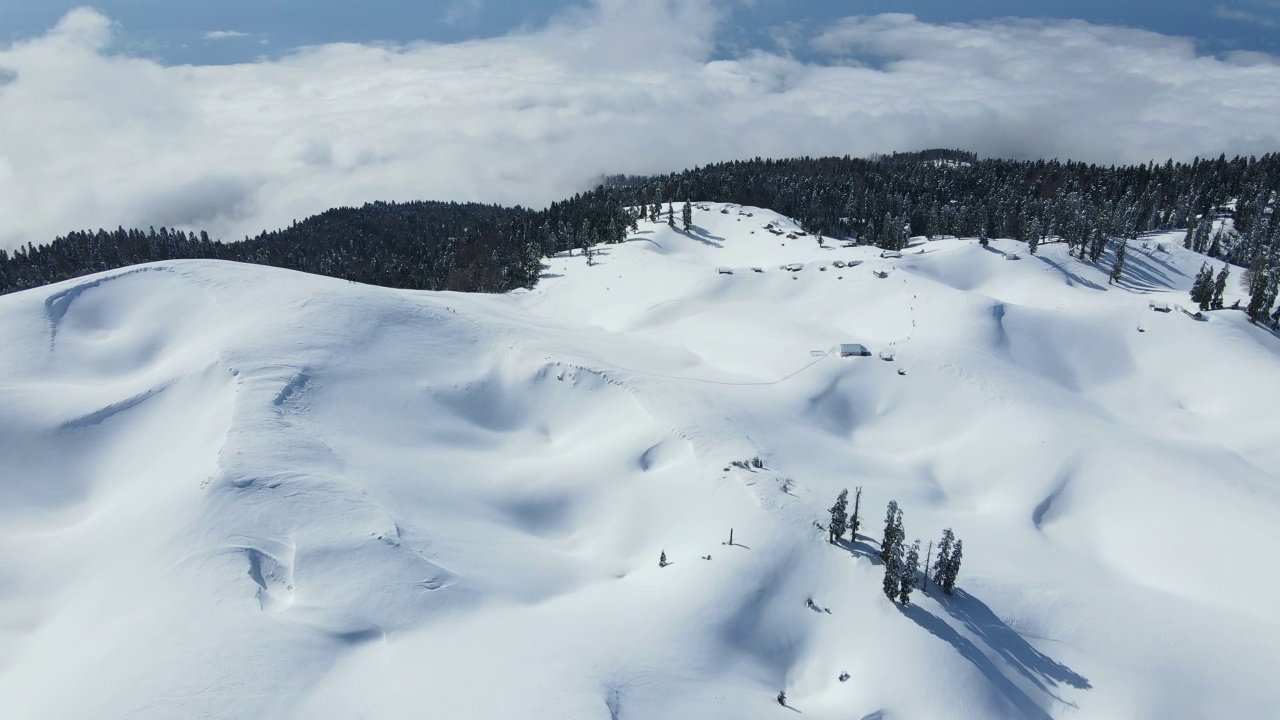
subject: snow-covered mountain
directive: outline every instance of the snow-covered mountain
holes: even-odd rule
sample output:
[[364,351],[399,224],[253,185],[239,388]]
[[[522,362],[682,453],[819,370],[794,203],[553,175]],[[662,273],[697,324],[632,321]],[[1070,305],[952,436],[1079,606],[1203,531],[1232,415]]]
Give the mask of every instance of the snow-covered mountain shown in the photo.
[[[1227,309],[1200,321],[1152,305],[1180,305],[1202,260],[1169,235],[1131,244],[1121,286],[1052,243],[1032,257],[1015,241],[919,240],[898,258],[801,233],[789,220],[763,209],[702,204],[689,234],[648,222],[626,243],[552,260],[536,290],[500,296],[393,291],[257,266],[195,261],[156,263],[0,297],[0,699],[4,718],[784,718],[1149,718],[1270,717],[1280,705],[1280,627],[1275,618],[1280,451],[1280,338]],[[917,591],[906,608],[883,596],[878,544],[889,499],[904,508],[906,539],[927,542],[952,527],[965,549],[956,595]],[[831,546],[821,525],[839,490],[861,486],[863,527],[856,542]],[[871,356],[841,356],[845,343],[865,344]],[[1226,302],[1242,296],[1233,277]]]

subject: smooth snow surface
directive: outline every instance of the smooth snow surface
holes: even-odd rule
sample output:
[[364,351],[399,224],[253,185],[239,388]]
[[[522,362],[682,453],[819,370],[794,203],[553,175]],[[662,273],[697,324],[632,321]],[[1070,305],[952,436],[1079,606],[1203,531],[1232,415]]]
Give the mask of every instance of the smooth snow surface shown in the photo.
[[[1280,339],[1229,309],[1204,320],[1150,310],[1151,302],[1181,305],[1200,261],[1172,235],[1132,243],[1123,286],[1108,286],[1109,257],[1093,267],[1048,244],[1034,257],[1015,241],[918,240],[898,258],[797,234],[786,219],[763,209],[700,205],[691,234],[646,222],[627,244],[599,248],[594,267],[579,255],[553,258],[536,290],[497,296],[392,291],[257,266],[194,261],[158,263],[0,297],[0,714],[8,720],[64,718],[792,718],[1151,718],[1264,718],[1280,707],[1280,628],[1276,620],[1280,479]],[[890,498],[903,506],[907,539],[935,540],[949,526],[965,542],[956,596],[917,592],[906,609],[883,597],[877,544]],[[831,546],[818,526],[839,490],[861,485],[863,530],[856,542]],[[870,357],[839,357],[840,343],[866,344]],[[759,455],[764,469],[731,465]]]

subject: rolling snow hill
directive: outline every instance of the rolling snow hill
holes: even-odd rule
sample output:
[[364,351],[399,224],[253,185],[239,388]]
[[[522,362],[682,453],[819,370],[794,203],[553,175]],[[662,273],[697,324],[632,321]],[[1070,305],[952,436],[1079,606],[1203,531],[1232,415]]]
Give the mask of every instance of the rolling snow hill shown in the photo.
[[[1178,247],[1180,237],[1150,237],[1132,246],[1121,286],[1053,244],[1032,257],[1015,241],[920,240],[898,258],[808,235],[767,209],[700,205],[690,234],[645,222],[626,244],[598,248],[595,258],[554,257],[536,290],[499,296],[393,291],[257,266],[189,260],[138,266],[0,298],[0,704],[5,718],[785,718],[1148,718],[1271,717],[1280,703],[1280,628],[1275,613],[1280,452],[1273,410],[1280,406],[1280,338],[1226,309],[1199,321],[1151,304],[1181,305],[1202,258]],[[949,526],[966,544],[956,595],[917,592],[905,609],[883,597],[877,545],[889,499],[904,508],[907,539],[935,540]],[[861,485],[863,527],[856,542],[830,545],[819,527],[838,491]],[[872,356],[841,357],[840,343],[865,343]]]

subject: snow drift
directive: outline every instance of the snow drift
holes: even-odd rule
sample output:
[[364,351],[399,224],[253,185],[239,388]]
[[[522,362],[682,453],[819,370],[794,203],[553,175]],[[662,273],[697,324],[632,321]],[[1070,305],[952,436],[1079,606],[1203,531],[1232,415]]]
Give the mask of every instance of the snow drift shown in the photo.
[[[1280,403],[1280,339],[1232,311],[1211,312],[1208,323],[1149,310],[1151,301],[1181,303],[1202,257],[1149,240],[1130,247],[1129,271],[1118,287],[1055,244],[1008,263],[1014,241],[920,240],[900,258],[763,231],[793,224],[766,210],[702,205],[689,234],[646,222],[627,244],[601,248],[595,259],[553,257],[538,288],[501,297],[392,291],[261,267],[196,261],[161,263],[97,275],[0,298],[0,694],[7,718],[174,717],[790,717],[772,698],[785,689],[790,707],[814,718],[1266,717],[1279,702],[1280,631],[1269,603],[1280,554],[1266,539],[1280,519],[1279,453],[1269,412]],[[954,528],[966,550],[956,595],[919,591],[905,608],[883,597],[876,551],[887,500],[903,505],[908,542]],[[864,487],[860,536],[832,546],[819,526],[840,488]],[[839,343],[865,343],[872,357],[840,357]]]

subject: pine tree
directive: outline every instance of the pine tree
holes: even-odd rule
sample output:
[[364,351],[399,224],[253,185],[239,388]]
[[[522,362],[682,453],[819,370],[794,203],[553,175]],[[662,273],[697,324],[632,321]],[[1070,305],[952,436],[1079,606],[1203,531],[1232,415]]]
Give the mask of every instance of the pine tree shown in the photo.
[[1110,284],[1114,284],[1121,279],[1126,255],[1127,244],[1127,240],[1122,239],[1116,250],[1114,262],[1109,281]]
[[1213,289],[1213,279],[1212,272],[1207,263],[1202,263],[1202,267],[1198,272],[1190,291],[1190,297],[1191,301],[1197,303],[1201,310],[1208,310],[1212,299]]
[[1090,261],[1096,263],[1098,262],[1107,244],[1107,234],[1100,228],[1094,228],[1092,239],[1088,249],[1088,253]]
[[1251,297],[1247,310],[1251,322],[1265,322],[1277,296],[1277,269],[1265,267],[1256,272],[1253,280]]
[[935,584],[945,588],[945,577],[951,561],[951,555],[955,541],[953,532],[949,527],[943,531],[943,535],[938,547],[938,553],[933,570],[933,577]]
[[1218,230],[1213,234],[1211,243],[1206,253],[1211,257],[1217,257],[1221,254],[1221,250],[1225,233],[1225,226],[1219,226]]
[[883,582],[883,591],[890,600],[895,600],[899,594],[903,562],[902,553],[902,547],[900,542],[894,542],[888,549],[884,563],[885,571]]
[[665,567],[668,563],[667,558],[663,550],[660,554],[659,567]]
[[1196,252],[1203,253],[1207,250],[1213,230],[1213,222],[1207,214],[1202,216],[1197,226],[1193,239],[1193,245],[1192,249]]
[[910,594],[916,583],[916,576],[919,570],[919,558],[920,540],[916,539],[907,552],[905,561],[902,568],[900,579],[899,600],[901,604],[906,605],[910,603]]
[[686,200],[682,210],[682,222],[684,231],[688,232],[693,228],[692,217],[692,207],[690,201]]
[[659,215],[660,211],[660,202],[655,201],[650,208],[649,213],[649,220],[654,223],[658,222]]
[[1229,276],[1229,266],[1224,264],[1214,283],[1212,296],[1210,304],[1210,309],[1218,310],[1223,308],[1224,304],[1223,296],[1225,291],[1227,280]]
[[1183,246],[1185,249],[1192,250],[1194,245],[1194,240],[1196,228],[1194,224],[1189,223],[1184,237]]
[[949,595],[953,592],[960,568],[962,557],[962,540],[956,539],[955,545],[950,554],[946,569],[945,581],[942,585],[945,592]]
[[860,504],[860,500],[862,489],[860,486],[855,489],[855,498],[854,513],[850,516],[849,527],[852,541],[857,541],[857,533],[860,527],[860,520],[859,516]]
[[888,563],[891,555],[893,546],[902,541],[902,512],[895,501],[891,500],[888,504],[887,509],[884,535],[881,543],[880,558],[884,563]]
[[1041,226],[1038,218],[1035,218],[1030,222],[1026,239],[1029,254],[1036,255],[1041,233]]
[[667,223],[670,227],[674,229],[675,225],[673,207],[672,203],[668,203],[667,212]]
[[835,503],[829,510],[830,514],[829,533],[829,542],[834,544],[842,537],[846,530],[847,526],[847,489],[843,489],[839,494]]

